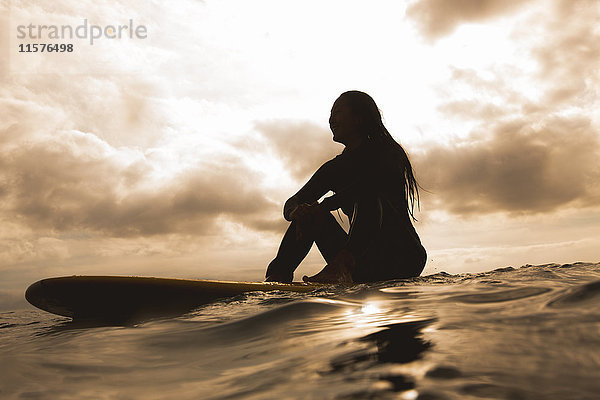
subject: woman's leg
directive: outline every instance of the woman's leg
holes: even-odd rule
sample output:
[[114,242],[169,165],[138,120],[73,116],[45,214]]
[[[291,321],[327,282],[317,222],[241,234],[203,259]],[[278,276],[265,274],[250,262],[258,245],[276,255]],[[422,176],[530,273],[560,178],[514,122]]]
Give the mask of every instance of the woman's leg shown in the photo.
[[365,196],[358,201],[354,205],[349,235],[344,246],[345,252],[339,252],[339,258],[325,266],[318,274],[302,278],[306,282],[339,283],[349,283],[353,281],[361,282],[369,279],[372,274],[371,263],[364,263],[366,253],[371,252],[378,247],[383,217],[382,205],[380,199],[376,196]]
[[[347,239],[347,235],[331,214],[327,211],[321,210],[316,217],[309,217],[299,221],[293,221],[289,226],[283,238],[276,257],[272,260],[267,269],[266,276],[266,281],[292,282],[293,277],[293,273],[298,266],[308,253],[315,242],[326,262],[330,263],[345,244]],[[302,228],[302,236],[297,235],[297,231],[298,223]]]

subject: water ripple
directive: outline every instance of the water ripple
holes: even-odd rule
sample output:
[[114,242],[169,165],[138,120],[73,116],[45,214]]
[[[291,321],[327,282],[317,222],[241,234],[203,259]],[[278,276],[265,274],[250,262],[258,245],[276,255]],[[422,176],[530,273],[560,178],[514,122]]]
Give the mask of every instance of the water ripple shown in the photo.
[[489,292],[452,296],[447,299],[466,303],[491,303],[511,301],[534,296],[549,292],[552,289],[541,287],[525,287],[521,288],[517,288],[505,290]]

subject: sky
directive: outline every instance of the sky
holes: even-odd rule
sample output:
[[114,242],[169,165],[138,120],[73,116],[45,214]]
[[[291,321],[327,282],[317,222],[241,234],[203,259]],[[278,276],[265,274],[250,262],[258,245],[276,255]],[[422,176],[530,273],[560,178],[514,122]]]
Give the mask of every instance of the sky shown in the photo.
[[[115,274],[260,281],[286,227],[281,207],[322,163],[342,152],[327,126],[331,105],[340,93],[357,88],[370,94],[377,102],[389,131],[407,150],[422,188],[416,228],[429,255],[424,274],[478,272],[506,266],[600,260],[600,90],[600,1],[547,0],[289,1],[206,0],[143,1],[2,0],[0,11],[0,309],[20,303],[28,284],[45,277],[80,274]],[[325,264],[315,248],[296,272],[296,278],[319,271]],[[72,51],[26,52],[34,44],[72,44]]]

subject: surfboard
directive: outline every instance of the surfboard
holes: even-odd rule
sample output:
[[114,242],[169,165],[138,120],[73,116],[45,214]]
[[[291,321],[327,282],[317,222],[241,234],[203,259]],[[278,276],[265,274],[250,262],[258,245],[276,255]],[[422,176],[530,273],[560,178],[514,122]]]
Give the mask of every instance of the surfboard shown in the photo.
[[138,321],[161,316],[180,315],[192,310],[197,307],[221,299],[233,297],[244,293],[258,291],[309,292],[323,286],[318,284],[310,284],[297,282],[289,284],[270,282],[244,282],[147,277],[107,276],[68,276],[43,279],[34,283],[27,288],[25,295],[28,302],[39,309],[76,320],[93,320],[111,322]]

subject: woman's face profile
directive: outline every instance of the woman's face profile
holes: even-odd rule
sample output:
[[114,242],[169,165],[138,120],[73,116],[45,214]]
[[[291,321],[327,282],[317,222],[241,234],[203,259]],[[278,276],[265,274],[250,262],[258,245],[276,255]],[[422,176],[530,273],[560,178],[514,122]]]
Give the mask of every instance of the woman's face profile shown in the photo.
[[339,97],[334,103],[331,112],[329,120],[330,128],[333,134],[333,141],[338,142],[343,144],[347,144],[349,138],[357,134],[357,121],[346,101]]

